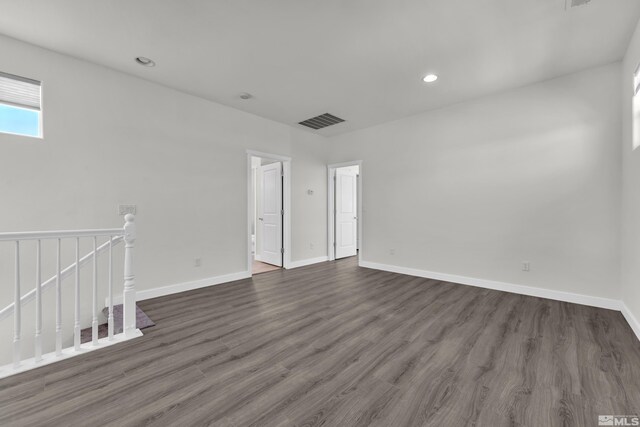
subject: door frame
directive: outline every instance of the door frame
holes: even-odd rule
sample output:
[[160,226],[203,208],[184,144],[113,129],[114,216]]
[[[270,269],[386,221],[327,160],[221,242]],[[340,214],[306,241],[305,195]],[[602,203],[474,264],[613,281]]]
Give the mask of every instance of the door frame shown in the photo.
[[254,212],[254,206],[252,180],[252,170],[251,157],[259,157],[282,162],[283,180],[283,193],[282,191],[284,213],[283,218],[283,246],[284,250],[283,263],[283,268],[288,269],[291,264],[291,163],[292,159],[290,157],[246,149],[247,173],[247,227],[246,231],[247,251],[247,270],[250,276],[252,275],[252,256],[251,252],[252,246],[251,236],[252,220]]
[[358,236],[358,264],[362,263],[363,259],[363,213],[363,199],[362,195],[363,183],[363,164],[362,160],[355,160],[353,161],[330,164],[327,167],[328,202],[327,203],[328,224],[327,239],[328,245],[327,250],[329,261],[335,260],[335,193],[334,178],[336,173],[336,169],[343,167],[354,166],[359,166],[359,170],[357,182],[357,188]]

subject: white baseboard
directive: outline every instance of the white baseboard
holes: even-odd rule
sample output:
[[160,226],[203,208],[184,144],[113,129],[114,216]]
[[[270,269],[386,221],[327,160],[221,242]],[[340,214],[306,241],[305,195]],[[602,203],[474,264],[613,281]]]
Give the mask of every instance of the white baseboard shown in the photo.
[[[159,297],[182,292],[244,279],[252,277],[250,271],[241,272],[218,276],[156,288],[143,290],[137,290],[136,295],[136,300],[140,301]],[[291,262],[288,268],[291,269],[328,261],[328,256],[320,257]],[[113,304],[122,304],[122,295],[114,296]],[[105,306],[108,306],[108,300],[105,300]]]
[[80,345],[80,351],[75,351],[73,346],[62,350],[62,354],[58,356],[53,352],[42,355],[42,360],[36,363],[34,358],[22,360],[18,368],[13,368],[13,364],[8,364],[4,366],[0,366],[0,379],[57,362],[97,350],[143,336],[143,333],[137,328],[129,337],[122,333],[114,335],[112,341],[105,337],[98,340],[98,345],[95,347],[91,341]]
[[[640,323],[625,304],[619,300],[566,292],[496,281],[468,277],[392,265],[363,261],[358,264],[362,267],[449,282],[513,293],[567,302],[607,309],[621,311],[623,315],[640,340]],[[137,291],[137,301],[149,299],[239,280],[250,278],[252,274],[248,271],[235,273],[151,289]],[[328,256],[326,256],[290,262],[289,269],[296,268],[328,261]],[[115,296],[113,304],[122,304],[122,296]],[[109,305],[107,300],[104,305]]]
[[623,301],[621,303],[621,311],[623,315],[640,341],[640,323]]
[[307,266],[310,265],[314,264],[328,261],[328,256],[323,256],[319,257],[307,259],[296,261],[291,261],[288,267],[290,269]]
[[584,305],[620,311],[622,307],[622,303],[618,300],[560,291],[488,280],[467,277],[410,268],[377,263],[365,261],[362,261],[358,264],[362,267],[414,276],[484,288],[525,295],[562,301]]
[[[187,291],[244,279],[251,277],[251,273],[248,271],[241,272],[218,276],[161,287],[136,291],[136,300],[140,301],[168,295]],[[113,304],[122,304],[122,296],[120,295],[114,297]],[[108,299],[105,303],[106,307],[108,304]]]

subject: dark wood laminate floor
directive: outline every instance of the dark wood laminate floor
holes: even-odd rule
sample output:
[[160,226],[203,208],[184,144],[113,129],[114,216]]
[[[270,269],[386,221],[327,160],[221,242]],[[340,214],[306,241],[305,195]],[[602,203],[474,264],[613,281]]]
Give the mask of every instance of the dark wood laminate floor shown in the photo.
[[640,344],[618,312],[359,268],[352,259],[291,270],[265,273],[251,279],[142,302],[140,306],[158,324],[139,339],[0,381],[0,425],[49,426],[102,425],[125,426],[131,425],[308,426],[422,426],[597,426],[597,414],[637,414],[640,410]]

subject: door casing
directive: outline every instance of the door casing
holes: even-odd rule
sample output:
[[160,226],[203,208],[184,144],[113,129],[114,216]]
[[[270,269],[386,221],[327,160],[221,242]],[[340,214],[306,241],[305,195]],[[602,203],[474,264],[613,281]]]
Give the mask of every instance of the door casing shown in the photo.
[[284,208],[283,223],[283,244],[284,248],[283,265],[284,269],[290,268],[291,264],[291,166],[292,158],[271,153],[267,153],[253,150],[246,150],[246,158],[247,202],[247,226],[246,230],[247,266],[247,272],[252,276],[251,232],[252,218],[254,210],[254,205],[252,184],[251,157],[257,157],[275,160],[282,162],[283,174],[283,204]]
[[[260,229],[261,238],[257,245],[260,247],[261,261],[263,262],[282,267],[283,261],[283,255],[282,251],[283,247],[283,231],[282,174],[282,162],[274,162],[259,167],[260,172],[259,176],[261,180],[260,191],[257,195],[257,199],[262,208],[259,214],[257,225]],[[273,246],[272,250],[268,250],[268,243]],[[275,233],[269,233],[268,230],[272,232],[275,228]],[[267,191],[272,187],[273,192]]]
[[358,219],[357,204],[357,184],[358,174],[354,172],[354,167],[337,168],[334,183],[335,195],[334,199],[335,207],[334,225],[335,229],[334,238],[336,239],[335,250],[335,259],[356,256],[358,247],[357,236],[358,231],[357,228]]
[[331,164],[327,165],[327,186],[328,190],[327,213],[328,222],[327,239],[328,244],[327,251],[330,262],[335,260],[335,189],[333,183],[333,179],[337,168],[352,166],[359,166],[359,177],[357,181],[357,187],[358,235],[359,242],[358,259],[359,264],[363,263],[364,247],[363,223],[365,220],[363,213],[363,191],[364,179],[363,160],[355,160],[346,162]]

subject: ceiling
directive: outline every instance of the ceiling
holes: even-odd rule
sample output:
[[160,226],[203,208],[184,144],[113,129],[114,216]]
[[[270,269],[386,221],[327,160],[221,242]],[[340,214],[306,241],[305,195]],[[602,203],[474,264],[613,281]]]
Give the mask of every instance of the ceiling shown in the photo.
[[[327,112],[347,121],[316,132],[325,135],[333,135],[377,124],[621,59],[640,15],[640,0],[592,0],[590,4],[565,10],[565,0],[138,0],[0,0],[0,33],[132,74],[185,92],[290,125]],[[133,61],[141,54],[158,62],[155,68],[144,68]],[[427,72],[440,75],[438,82],[428,85],[420,80]],[[243,91],[253,94],[252,100],[242,100],[239,96]]]

